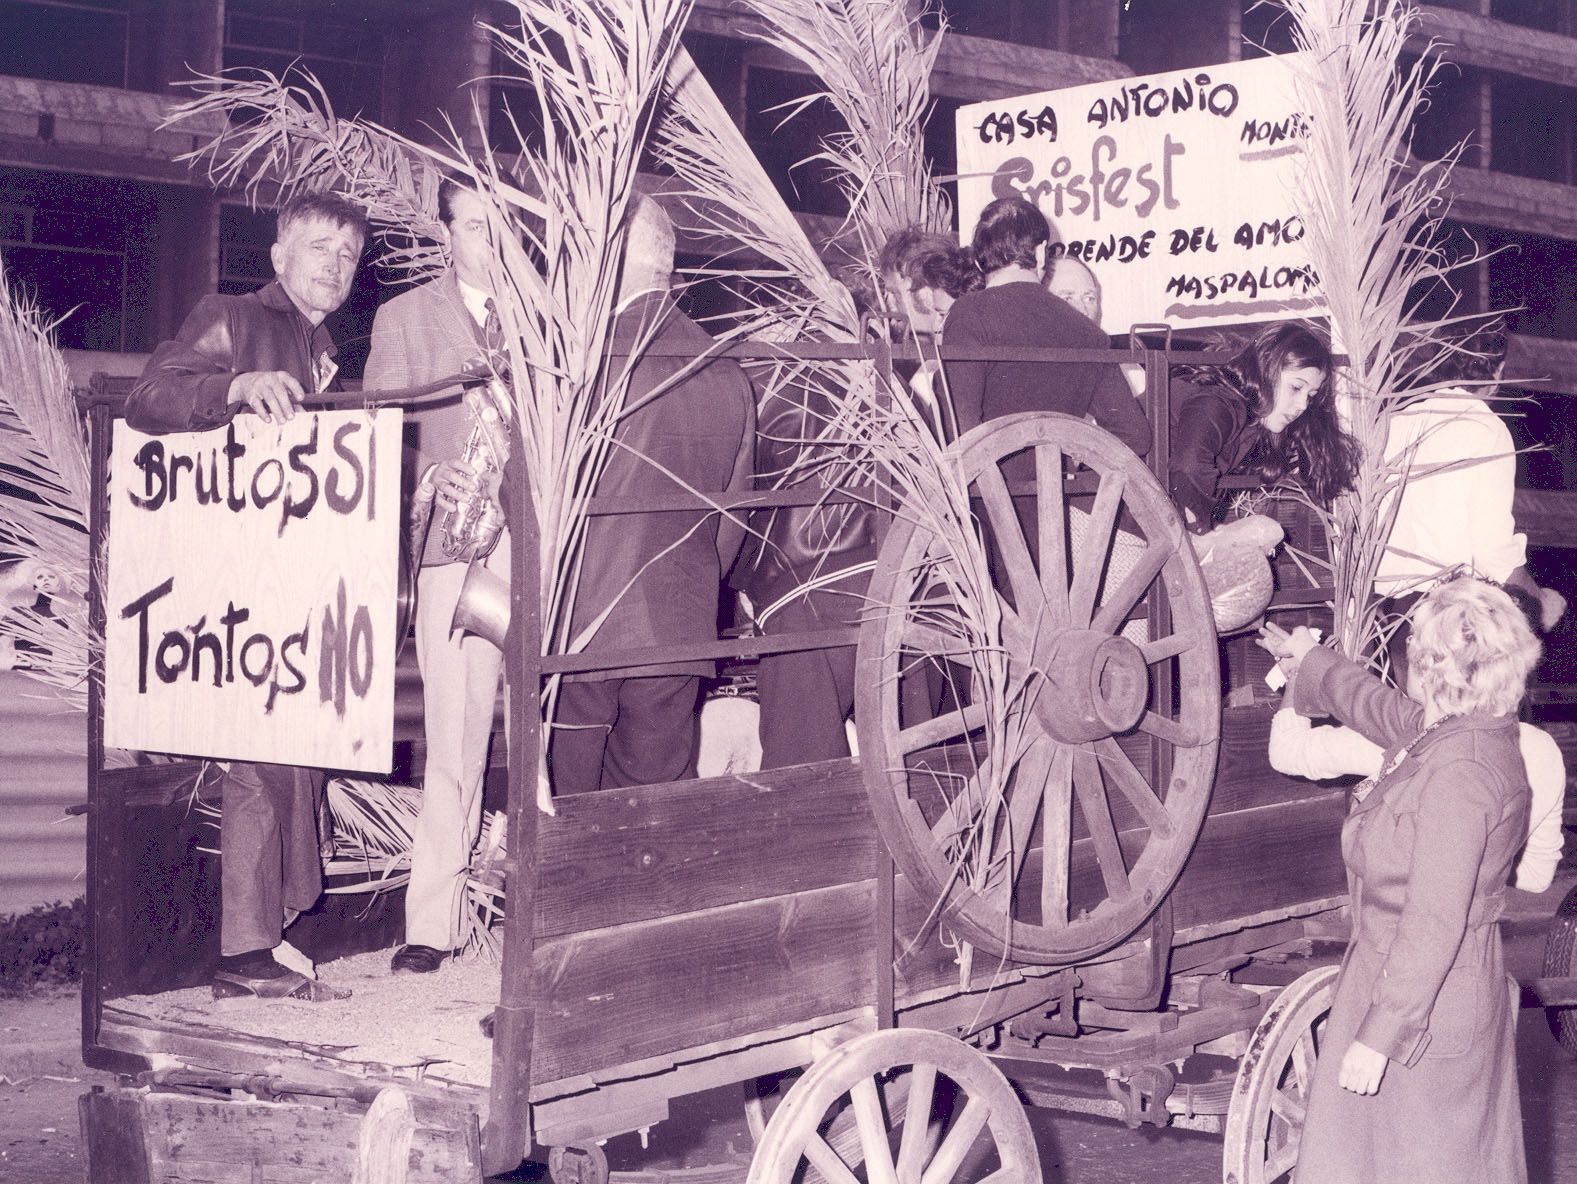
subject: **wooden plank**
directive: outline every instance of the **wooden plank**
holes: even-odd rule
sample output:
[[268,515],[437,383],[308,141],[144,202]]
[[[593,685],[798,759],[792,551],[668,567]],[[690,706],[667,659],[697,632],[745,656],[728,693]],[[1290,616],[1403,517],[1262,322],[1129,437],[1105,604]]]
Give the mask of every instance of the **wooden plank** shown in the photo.
[[1347,812],[1345,792],[1335,790],[1321,796],[1210,817],[1172,895],[1175,929],[1180,930],[1237,917],[1248,917],[1345,893],[1346,883],[1340,851],[1340,831]]
[[138,1097],[124,1090],[95,1090],[79,1097],[78,1108],[85,1160],[84,1178],[97,1184],[153,1184],[152,1166],[148,1155]]
[[550,1082],[759,1030],[768,1016],[774,1025],[830,1014],[874,1001],[870,952],[874,928],[874,882],[868,881],[711,909],[699,913],[549,939],[537,944],[530,992],[537,1008],[531,1078]]
[[193,1066],[192,1073],[213,1074],[214,1078],[260,1076],[277,1079],[282,1090],[288,1085],[303,1093],[346,1094],[384,1085],[398,1085],[422,1104],[482,1110],[487,1102],[484,1089],[443,1079],[441,1065],[425,1069],[388,1067],[372,1073],[365,1064],[337,1059],[330,1050],[185,1023],[156,1020],[127,1011],[122,1003],[110,1002],[103,1009],[102,1039],[106,1048],[152,1060]]
[[[357,1149],[365,1108],[286,1102],[213,1100],[182,1094],[113,1092],[83,1106],[101,1128],[111,1118],[124,1133],[122,1150],[131,1149],[139,1136],[146,1154],[147,1180],[168,1184],[312,1184],[324,1180],[352,1180],[357,1164]],[[403,1179],[412,1183],[481,1181],[475,1112],[429,1110],[416,1112]],[[113,1163],[103,1159],[104,1172],[90,1159],[89,1177],[114,1184],[143,1184],[136,1174],[118,1173]],[[114,1153],[115,1147],[106,1141],[96,1148],[101,1154]]]
[[543,938],[698,912],[709,908],[823,888],[869,878],[876,854],[876,833],[858,766],[845,760],[759,774],[749,780],[719,778],[560,798],[558,816],[539,821],[536,934]]
[[1515,494],[1514,515],[1518,529],[1527,534],[1530,543],[1537,546],[1560,547],[1577,547],[1577,493],[1520,489]]
[[1210,815],[1223,815],[1257,807],[1326,796],[1338,785],[1333,782],[1318,782],[1279,773],[1270,766],[1268,756],[1269,728],[1277,705],[1266,703],[1223,711],[1220,754],[1210,809]]

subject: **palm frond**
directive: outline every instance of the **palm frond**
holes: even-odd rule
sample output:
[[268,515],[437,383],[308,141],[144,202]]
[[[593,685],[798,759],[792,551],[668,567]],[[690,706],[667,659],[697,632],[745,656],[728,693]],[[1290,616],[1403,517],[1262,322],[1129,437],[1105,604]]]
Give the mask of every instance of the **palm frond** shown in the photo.
[[214,187],[239,189],[254,206],[265,195],[279,204],[300,190],[323,189],[339,192],[361,204],[386,245],[385,265],[417,279],[442,269],[445,257],[437,214],[437,190],[443,168],[455,161],[438,150],[418,151],[410,140],[368,121],[338,117],[320,81],[308,70],[296,64],[278,76],[261,69],[238,70],[216,75],[198,73],[186,84],[197,96],[174,107],[161,126],[184,124],[200,126],[219,115],[223,129],[178,160],[202,165]]
[[[54,326],[28,297],[14,290],[0,265],[0,559],[15,561],[6,573],[23,586],[17,599],[0,606],[0,635],[21,646],[19,668],[60,691],[71,704],[85,708],[91,648],[87,609],[89,473],[86,439],[75,404],[68,369],[52,338]],[[48,612],[37,611],[32,591],[48,593]]]
[[1373,581],[1394,519],[1398,471],[1384,460],[1386,444],[1401,377],[1474,318],[1455,314],[1433,320],[1419,317],[1419,293],[1478,259],[1451,259],[1443,248],[1441,224],[1448,210],[1447,184],[1461,146],[1437,161],[1419,161],[1411,155],[1411,127],[1440,64],[1428,53],[1405,65],[1404,52],[1419,15],[1406,0],[1284,0],[1293,21],[1293,38],[1309,65],[1297,73],[1297,94],[1309,121],[1300,181],[1292,196],[1306,230],[1304,242],[1328,303],[1334,341],[1350,360],[1342,375],[1349,427],[1362,452],[1357,484],[1328,511],[1313,507],[1325,520],[1333,551],[1335,632],[1343,652],[1355,657],[1373,649],[1376,638]]

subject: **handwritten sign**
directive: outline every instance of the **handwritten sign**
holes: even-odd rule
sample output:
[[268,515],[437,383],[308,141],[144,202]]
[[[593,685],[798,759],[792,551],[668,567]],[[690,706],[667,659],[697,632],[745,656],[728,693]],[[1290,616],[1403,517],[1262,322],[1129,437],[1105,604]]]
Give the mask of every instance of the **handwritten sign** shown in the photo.
[[270,425],[249,414],[210,432],[147,436],[117,422],[112,446],[106,614],[106,744],[129,749],[386,773],[392,757],[401,411],[300,413],[289,423]]
[[1324,314],[1324,303],[1303,246],[1304,228],[1289,198],[1297,184],[1309,124],[1295,97],[1296,54],[1101,83],[966,106],[956,116],[962,238],[968,244],[981,208],[995,198],[1017,193],[1036,203],[1054,229],[1051,254],[1076,256],[1092,270],[1102,289],[1101,322],[1107,333],[1121,333],[1137,322],[1203,326]]

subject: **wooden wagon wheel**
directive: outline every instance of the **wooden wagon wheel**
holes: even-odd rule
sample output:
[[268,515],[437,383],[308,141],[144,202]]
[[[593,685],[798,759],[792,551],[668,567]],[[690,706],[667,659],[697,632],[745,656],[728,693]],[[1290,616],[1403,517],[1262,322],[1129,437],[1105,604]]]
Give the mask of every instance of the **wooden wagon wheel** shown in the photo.
[[[1038,1150],[1022,1104],[1003,1075],[983,1054],[955,1038],[931,1031],[891,1029],[872,1033],[840,1046],[809,1067],[771,1116],[752,1162],[745,1184],[897,1184],[948,1184],[966,1179],[995,1184],[1041,1184]],[[835,1117],[853,1113],[858,1136],[858,1153],[844,1157],[827,1141],[826,1131]],[[908,1089],[900,1102],[891,1091],[897,1080],[907,1080]]]
[[1270,1184],[1291,1180],[1296,1164],[1308,1098],[1320,1049],[1323,1026],[1331,1007],[1339,968],[1332,966],[1307,972],[1282,991],[1258,1024],[1239,1068],[1228,1111],[1224,1135],[1224,1180],[1229,1184]]
[[[1220,693],[1216,636],[1207,591],[1176,510],[1149,470],[1111,435],[1082,421],[1054,413],[1007,416],[974,429],[953,446],[997,569],[1008,699],[1017,729],[1005,751],[994,751],[983,707],[969,699],[933,718],[934,698],[915,691],[927,672],[960,670],[960,642],[939,621],[938,556],[944,546],[916,514],[901,508],[879,556],[859,645],[856,718],[864,778],[879,827],[899,869],[928,902],[945,901],[950,927],[989,954],[1042,964],[1072,963],[1113,946],[1134,931],[1161,902],[1180,872],[1206,816],[1219,739]],[[1003,461],[1035,475],[1010,492]]]
[[[1547,935],[1542,964],[1542,974],[1546,977],[1567,977],[1577,973],[1577,887],[1566,894],[1559,906]],[[1545,1014],[1553,1036],[1568,1055],[1577,1057],[1577,1008],[1548,1008]]]

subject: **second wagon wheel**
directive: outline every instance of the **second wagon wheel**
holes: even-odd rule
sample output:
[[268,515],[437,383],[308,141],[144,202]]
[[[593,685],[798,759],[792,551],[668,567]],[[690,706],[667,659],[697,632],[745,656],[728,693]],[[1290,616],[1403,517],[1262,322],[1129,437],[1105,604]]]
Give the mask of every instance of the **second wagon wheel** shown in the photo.
[[1339,968],[1331,965],[1308,972],[1283,989],[1256,1027],[1235,1079],[1224,1132],[1224,1179],[1232,1184],[1287,1184],[1295,1171],[1310,1089],[1321,1048],[1324,1024],[1330,1012]]
[[[935,1031],[887,1029],[863,1035],[831,1051],[811,1065],[789,1091],[766,1125],[746,1178],[746,1184],[1040,1184],[1044,1181],[1034,1136],[1023,1105],[1010,1083],[983,1053],[953,1037]],[[849,1116],[843,1140],[836,1139],[839,1122]]]
[[1043,965],[1073,962],[1108,949],[1133,932],[1161,902],[1182,869],[1206,814],[1219,743],[1220,697],[1216,636],[1204,581],[1181,523],[1166,493],[1141,461],[1108,433],[1066,415],[1026,414],[996,419],[969,432],[953,446],[994,575],[993,605],[1000,614],[1000,650],[971,651],[961,620],[981,618],[981,604],[962,610],[949,533],[931,508],[900,507],[876,564],[859,644],[856,719],[864,779],[880,829],[899,869],[928,903],[943,901],[950,928],[989,954]]

